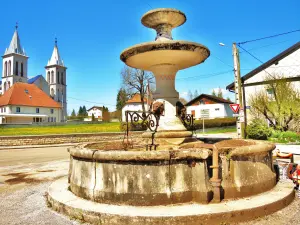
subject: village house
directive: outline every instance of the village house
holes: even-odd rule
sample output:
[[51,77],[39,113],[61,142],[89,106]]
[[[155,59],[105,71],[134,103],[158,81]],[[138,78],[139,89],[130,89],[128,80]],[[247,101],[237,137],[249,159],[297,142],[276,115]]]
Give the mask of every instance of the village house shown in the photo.
[[34,84],[30,84],[20,82],[16,83],[3,94],[0,98],[0,124],[29,124],[50,122],[57,122],[61,121],[61,112],[62,108],[60,104],[54,100]]
[[[126,103],[124,107],[122,109],[122,121],[126,121],[126,117],[125,112],[128,111],[142,111],[142,103],[141,99],[140,94],[134,94]],[[147,112],[150,108],[150,103],[147,98],[144,98],[145,111],[146,110]]]
[[103,113],[103,107],[95,106],[91,107],[91,108],[87,110],[88,116],[88,118],[85,118],[84,121],[92,121],[92,116],[94,115],[95,120],[100,121],[102,121]]
[[[243,97],[244,107],[246,119],[245,119],[247,124],[252,120],[250,100],[251,96],[260,91],[265,91],[271,98],[274,91],[267,89],[267,83],[276,81],[276,79],[272,81],[266,81],[266,78],[270,77],[270,75],[274,76],[278,75],[283,77],[285,82],[293,82],[294,87],[300,91],[300,41],[292,46],[269,60],[245,75],[241,77],[241,81],[243,93]],[[234,92],[234,83],[231,83],[226,87],[229,91]]]
[[193,99],[186,104],[187,114],[191,114],[196,119],[200,119],[204,117],[207,118],[216,118],[233,117],[233,113],[230,107],[230,104],[234,104],[231,101],[211,95],[206,94],[202,94],[197,97]]

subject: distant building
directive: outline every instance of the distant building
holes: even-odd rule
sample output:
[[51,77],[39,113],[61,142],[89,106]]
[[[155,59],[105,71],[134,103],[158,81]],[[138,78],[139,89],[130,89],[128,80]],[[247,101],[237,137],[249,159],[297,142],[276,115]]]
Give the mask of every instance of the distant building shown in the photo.
[[[47,95],[49,96],[61,106],[60,110],[61,114],[60,116],[56,117],[56,122],[61,122],[66,121],[67,116],[66,85],[66,68],[61,58],[58,49],[57,43],[56,39],[52,55],[45,68],[46,76],[46,80],[42,75],[38,75],[32,78],[28,78],[28,57],[21,45],[17,27],[16,28],[9,46],[5,51],[4,55],[2,56],[3,60],[2,80],[0,83],[1,84],[0,91],[3,96],[8,91],[16,84],[20,83],[31,84],[35,85]],[[42,101],[40,104],[43,105]]]
[[[284,77],[284,82],[293,82],[294,87],[300,91],[300,42],[299,42],[282,52],[253,70],[242,77],[241,79],[243,94],[244,103],[246,114],[246,122],[250,122],[252,120],[251,115],[251,106],[249,102],[251,96],[258,92],[263,90],[267,93],[269,97],[273,97],[273,91],[267,88],[268,81],[265,79],[271,75],[280,75]],[[226,87],[229,91],[234,92],[234,83],[231,83]]]
[[29,124],[50,122],[56,122],[61,121],[62,111],[61,105],[50,97],[44,92],[40,89],[34,84],[29,84],[25,83],[17,82],[3,94],[0,98],[0,124]]
[[[142,103],[141,99],[140,94],[134,94],[126,103],[126,104],[122,109],[122,121],[126,121],[125,111],[142,111]],[[148,98],[144,98],[145,105],[145,109],[147,112],[150,108],[150,101],[149,103],[147,99]],[[148,102],[148,104],[146,103]]]
[[193,99],[186,104],[187,112],[187,114],[191,114],[193,115],[195,119],[199,119],[205,116],[206,117],[212,118],[216,118],[233,117],[233,113],[229,105],[234,103],[231,102],[231,101],[211,95],[206,94],[202,94],[197,97]]
[[94,118],[98,121],[102,121],[103,115],[103,107],[95,106],[91,107],[91,108],[87,110],[88,116],[88,118],[83,119],[86,121],[92,121],[92,117],[94,114]]

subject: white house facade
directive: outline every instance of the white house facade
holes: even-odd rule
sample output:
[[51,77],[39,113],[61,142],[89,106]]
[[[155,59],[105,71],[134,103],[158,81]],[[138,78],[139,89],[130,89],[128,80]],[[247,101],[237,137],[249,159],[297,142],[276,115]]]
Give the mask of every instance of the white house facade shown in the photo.
[[222,98],[219,98],[215,96],[205,94],[201,94],[186,104],[187,114],[192,114],[195,119],[208,118],[218,118],[233,117],[233,112],[230,107],[230,104],[234,104],[232,102]]
[[0,97],[0,124],[24,124],[47,123],[57,122],[61,121],[61,105],[55,101],[51,98],[34,84],[16,83],[7,91]]
[[[122,109],[122,121],[126,122],[126,111],[142,111],[142,102],[139,94],[136,94],[132,96],[132,98],[127,101],[125,106]],[[145,109],[147,112],[150,108],[149,104],[147,104],[145,103]],[[147,101],[147,99],[144,99],[144,102],[148,102]]]
[[[266,82],[266,78],[276,75],[283,77],[286,81],[291,82],[296,89],[300,90],[300,41],[294,45],[277,55],[265,63],[245,75],[241,78],[243,89],[243,97],[245,108],[247,121],[250,122],[252,118],[251,111],[250,98],[258,92],[263,91],[267,92],[269,95],[273,95],[267,88]],[[234,90],[234,83],[227,86],[227,89],[233,92]]]
[[88,118],[83,119],[86,121],[92,121],[92,117],[94,114],[94,118],[99,121],[102,121],[103,115],[103,107],[95,106],[91,107],[91,108],[87,110],[88,116]]
[[60,110],[61,115],[54,118],[59,119],[57,122],[62,122],[66,121],[67,117],[66,84],[66,68],[61,58],[58,49],[57,43],[56,39],[52,55],[45,68],[46,70],[46,80],[42,75],[38,75],[29,79],[28,76],[28,57],[21,45],[17,27],[17,25],[9,46],[5,51],[2,62],[3,67],[2,72],[2,78],[0,91],[3,96],[14,84],[19,83],[23,83],[34,84],[42,90],[42,91],[53,99],[62,106]]

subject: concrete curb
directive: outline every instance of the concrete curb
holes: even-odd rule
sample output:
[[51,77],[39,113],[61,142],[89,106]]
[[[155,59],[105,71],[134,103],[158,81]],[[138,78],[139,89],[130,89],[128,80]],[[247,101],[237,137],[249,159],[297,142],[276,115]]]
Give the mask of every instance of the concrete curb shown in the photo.
[[62,147],[66,146],[67,147],[76,145],[80,144],[84,144],[82,143],[62,143],[64,144],[59,144],[43,145],[31,145],[15,146],[0,146],[0,151],[3,150],[20,149],[20,150],[25,149],[40,148],[57,147]]
[[292,202],[295,196],[292,182],[279,182],[272,190],[258,195],[231,201],[226,201],[215,204],[198,204],[194,203],[177,205],[155,206],[147,206],[141,207],[125,205],[113,205],[97,203],[80,198],[76,196],[68,190],[67,178],[63,178],[52,183],[48,190],[47,197],[49,206],[58,212],[66,214],[72,218],[77,219],[94,224],[121,225],[125,225],[129,224],[134,225],[148,225],[152,224],[161,225],[207,224],[212,224],[229,223],[250,220],[260,216],[265,216],[285,207]]

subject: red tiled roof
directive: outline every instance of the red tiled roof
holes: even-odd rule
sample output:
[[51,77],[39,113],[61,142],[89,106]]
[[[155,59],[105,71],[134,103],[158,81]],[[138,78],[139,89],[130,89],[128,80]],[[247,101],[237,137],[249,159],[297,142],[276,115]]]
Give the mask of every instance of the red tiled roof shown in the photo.
[[11,105],[29,106],[38,107],[42,107],[61,108],[61,105],[57,102],[55,101],[44,92],[40,89],[34,84],[20,83],[16,83],[0,97],[0,106]]
[[[127,104],[130,103],[141,103],[141,98],[140,94],[137,93],[135,94],[126,102]],[[144,98],[144,102],[147,102],[147,98],[145,96]]]
[[205,98],[209,99],[214,102],[217,103],[223,103],[232,104],[234,103],[230,101],[222,98],[220,98],[216,96],[206,94],[202,94],[198,96],[187,103],[184,105],[189,106],[191,105],[197,101],[199,101],[203,98]]

